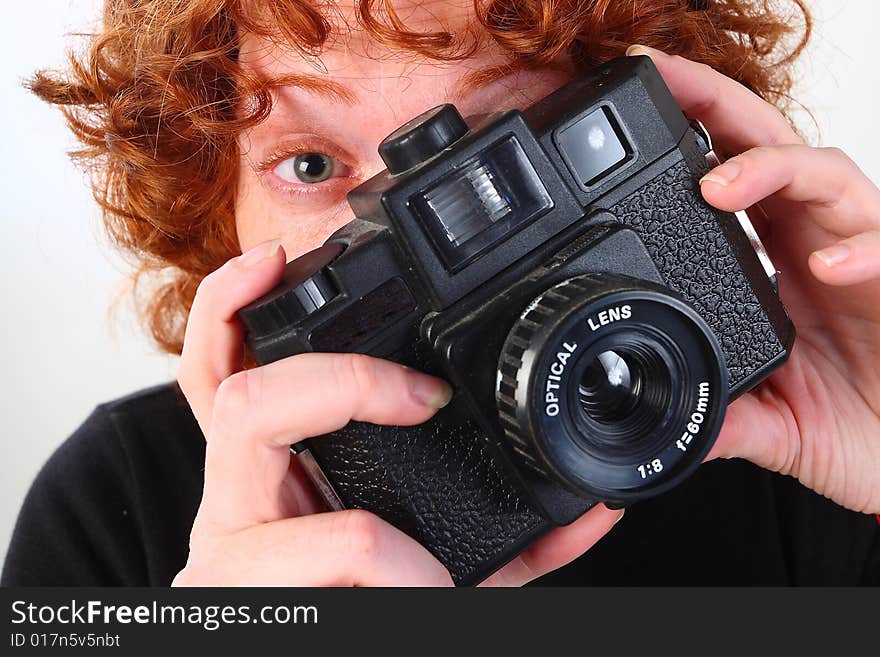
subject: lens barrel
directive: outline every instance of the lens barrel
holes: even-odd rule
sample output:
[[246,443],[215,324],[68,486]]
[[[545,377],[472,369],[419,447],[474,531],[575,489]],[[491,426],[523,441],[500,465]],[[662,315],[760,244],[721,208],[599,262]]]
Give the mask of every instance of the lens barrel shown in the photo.
[[704,320],[673,291],[653,283],[619,275],[589,274],[569,279],[545,291],[527,307],[509,333],[500,358],[496,395],[500,419],[515,454],[529,468],[555,480],[578,495],[625,503],[657,494],[684,480],[706,456],[720,430],[728,399],[727,370],[718,341]]
[[578,366],[579,371],[583,368],[580,378],[573,381],[578,385],[578,406],[574,406],[575,421],[586,447],[613,456],[636,452],[647,456],[658,446],[646,436],[663,437],[653,430],[667,419],[675,399],[675,390],[683,379],[682,364],[674,346],[666,343],[662,335],[643,330],[629,329],[613,333],[589,347]]

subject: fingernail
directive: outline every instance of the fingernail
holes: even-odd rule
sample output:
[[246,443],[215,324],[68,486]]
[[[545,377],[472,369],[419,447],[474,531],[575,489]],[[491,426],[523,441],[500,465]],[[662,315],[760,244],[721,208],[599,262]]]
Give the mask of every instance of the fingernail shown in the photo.
[[838,244],[815,252],[814,255],[827,267],[833,267],[840,264],[849,258],[851,251],[849,247],[843,244]]
[[246,268],[251,268],[272,257],[276,254],[281,244],[281,239],[275,239],[259,244],[246,252],[238,258],[239,264]]
[[627,56],[635,56],[644,55],[649,57],[653,60],[668,56],[663,51],[647,46],[639,44],[633,44],[627,48],[626,53]]
[[620,520],[624,517],[626,509],[622,509],[620,512],[619,516],[617,518],[614,523],[615,525],[620,522]]
[[411,392],[414,398],[422,404],[431,408],[438,409],[445,407],[451,401],[453,394],[453,390],[449,384],[439,379],[425,375],[417,373],[411,376]]
[[706,182],[712,182],[725,187],[732,183],[740,174],[742,170],[742,165],[735,160],[729,160],[711,171],[701,178],[700,185]]

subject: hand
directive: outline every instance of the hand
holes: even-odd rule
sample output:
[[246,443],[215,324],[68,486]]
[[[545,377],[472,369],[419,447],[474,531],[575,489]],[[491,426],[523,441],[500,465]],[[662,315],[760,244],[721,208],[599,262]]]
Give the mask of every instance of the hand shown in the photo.
[[[273,287],[281,278],[286,257],[278,242],[263,243],[206,277],[198,290],[189,319],[179,370],[179,382],[207,439],[204,494],[192,530],[188,563],[175,579],[174,585],[418,585],[441,586],[453,584],[447,570],[419,543],[369,512],[356,510],[325,513],[289,448],[292,443],[338,430],[352,419],[380,424],[411,425],[424,422],[449,401],[451,391],[445,382],[390,362],[359,355],[303,354],[250,370],[242,370],[243,334],[235,312]],[[597,506],[573,524],[553,531],[486,581],[493,585],[520,585],[564,565],[588,549],[613,526],[622,513]]]
[[700,183],[705,200],[723,211],[740,211],[760,202],[770,218],[766,225],[756,226],[778,271],[781,297],[799,332],[789,362],[757,389],[733,403],[710,458],[742,457],[768,469],[797,477],[804,485],[850,509],[862,512],[880,513],[880,191],[845,154],[835,149],[811,148],[803,144],[780,112],[739,84],[704,65],[635,45],[627,53],[650,55],[687,116],[702,120],[723,152],[740,153],[706,175]]

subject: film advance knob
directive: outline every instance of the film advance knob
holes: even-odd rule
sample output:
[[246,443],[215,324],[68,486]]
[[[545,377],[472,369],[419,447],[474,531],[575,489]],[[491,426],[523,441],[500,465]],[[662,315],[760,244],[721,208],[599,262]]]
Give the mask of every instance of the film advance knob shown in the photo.
[[453,104],[445,104],[426,111],[398,128],[383,140],[379,147],[379,153],[391,175],[402,173],[430,159],[457,141],[469,131],[467,125]]
[[273,289],[241,310],[238,314],[244,324],[251,339],[256,340],[273,334],[298,323],[319,309],[338,294],[336,286],[324,268],[334,261],[344,249],[344,245],[337,243],[328,243],[288,263],[281,283]]

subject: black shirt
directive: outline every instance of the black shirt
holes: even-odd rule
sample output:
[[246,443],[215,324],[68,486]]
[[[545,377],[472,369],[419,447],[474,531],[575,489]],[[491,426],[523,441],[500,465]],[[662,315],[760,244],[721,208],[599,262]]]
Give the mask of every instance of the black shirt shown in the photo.
[[[4,585],[168,585],[186,562],[189,534],[202,493],[205,441],[189,408],[176,385],[164,385],[100,406],[45,464],[28,493],[16,525],[0,582]],[[705,463],[692,478],[667,494],[632,506],[622,521],[590,551],[570,565],[537,581],[546,584],[696,585],[709,584],[787,585],[791,584],[880,585],[880,528],[875,517],[848,511],[801,486],[795,479],[767,472],[742,460]]]

